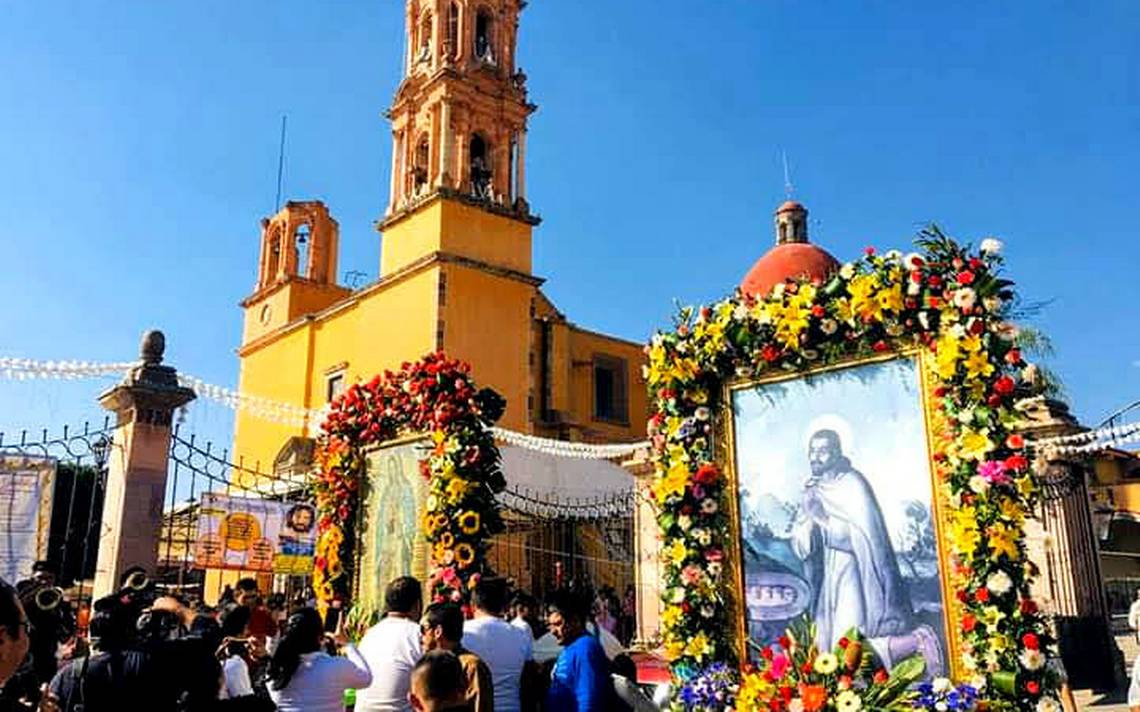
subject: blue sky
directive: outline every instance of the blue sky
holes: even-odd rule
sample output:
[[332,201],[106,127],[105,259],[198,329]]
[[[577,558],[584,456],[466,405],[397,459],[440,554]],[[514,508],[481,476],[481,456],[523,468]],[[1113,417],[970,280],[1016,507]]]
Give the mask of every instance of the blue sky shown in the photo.
[[[813,238],[843,259],[869,245],[905,247],[919,224],[934,220],[962,239],[994,234],[1006,241],[1011,275],[1029,300],[1052,300],[1039,321],[1057,343],[1053,365],[1066,380],[1077,413],[1092,421],[1140,394],[1140,353],[1133,314],[1140,290],[1133,274],[1140,255],[1133,214],[1140,148],[1140,5],[1134,2],[819,3],[759,0],[534,0],[523,15],[520,60],[540,109],[531,122],[528,169],[530,203],[546,218],[535,240],[535,267],[558,306],[583,325],[640,340],[667,322],[675,304],[720,298],[772,243],[771,212],[784,196],[780,152],[787,151],[799,199],[811,209]],[[219,384],[236,384],[241,299],[255,282],[259,219],[272,212],[280,115],[290,116],[285,195],[326,200],[342,229],[340,271],[378,272],[379,238],[370,226],[386,205],[390,145],[382,114],[400,77],[403,3],[393,0],[59,3],[7,1],[0,29],[0,197],[6,224],[0,239],[7,261],[0,287],[0,354],[50,359],[118,360],[134,356],[139,333],[153,325],[166,330],[174,365]],[[54,425],[99,413],[92,399],[100,384],[0,383],[0,427]],[[224,408],[194,406],[189,426],[225,441],[230,423]]]

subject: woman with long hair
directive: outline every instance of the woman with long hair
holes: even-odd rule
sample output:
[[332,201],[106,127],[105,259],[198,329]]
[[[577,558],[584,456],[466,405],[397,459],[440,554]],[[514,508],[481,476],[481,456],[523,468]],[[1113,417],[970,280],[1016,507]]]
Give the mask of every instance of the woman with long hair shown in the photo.
[[217,655],[222,664],[223,674],[223,682],[218,699],[232,699],[255,695],[250,676],[249,627],[251,612],[248,607],[235,605],[227,608],[221,619],[221,630],[224,637],[221,646],[217,651]]
[[284,631],[269,664],[267,676],[270,696],[277,705],[279,712],[341,712],[344,708],[344,690],[366,688],[371,684],[372,674],[366,662],[354,645],[348,642],[343,630],[343,618],[331,640],[344,650],[344,657],[330,655],[322,650],[326,635],[320,615],[312,608],[302,608],[293,613],[286,622]]

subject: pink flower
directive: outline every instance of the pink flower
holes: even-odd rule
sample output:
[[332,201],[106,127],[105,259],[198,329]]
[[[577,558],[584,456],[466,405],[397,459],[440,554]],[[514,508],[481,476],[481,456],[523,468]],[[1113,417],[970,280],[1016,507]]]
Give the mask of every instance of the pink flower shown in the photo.
[[773,678],[777,680],[783,677],[790,665],[790,659],[783,653],[778,653],[772,658],[770,668]]
[[681,576],[684,582],[688,585],[695,584],[699,579],[701,575],[701,570],[696,566],[692,564],[686,566],[682,569]]
[[983,463],[978,467],[978,475],[991,484],[996,484],[998,485],[1010,483],[1010,479],[1006,473],[1006,465],[1001,461],[990,460]]

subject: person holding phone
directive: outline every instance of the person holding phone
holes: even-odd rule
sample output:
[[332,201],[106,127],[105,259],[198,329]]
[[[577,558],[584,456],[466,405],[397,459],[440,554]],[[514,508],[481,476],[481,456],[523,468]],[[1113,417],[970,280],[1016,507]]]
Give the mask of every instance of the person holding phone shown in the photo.
[[343,656],[330,655],[322,649],[326,638],[321,617],[315,609],[306,607],[295,612],[287,619],[284,632],[270,660],[268,669],[269,693],[279,712],[344,712],[344,690],[366,688],[371,684],[373,676],[368,664],[354,645],[349,642],[343,628],[343,619],[331,640],[344,652]]
[[223,681],[218,699],[231,699],[255,695],[249,670],[249,648],[251,611],[247,606],[229,606],[221,616],[221,625],[223,640],[218,652],[218,658],[222,663]]

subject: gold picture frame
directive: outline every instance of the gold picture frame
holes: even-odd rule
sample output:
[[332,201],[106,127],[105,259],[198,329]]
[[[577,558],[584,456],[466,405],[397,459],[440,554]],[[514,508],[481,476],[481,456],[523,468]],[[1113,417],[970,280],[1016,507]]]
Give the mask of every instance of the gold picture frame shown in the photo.
[[714,416],[713,445],[715,458],[726,474],[729,528],[725,570],[726,611],[734,625],[730,633],[735,637],[735,646],[742,660],[748,660],[750,653],[746,595],[740,474],[738,470],[737,421],[734,404],[737,393],[753,390],[777,383],[809,379],[816,376],[897,361],[912,361],[916,375],[922,429],[925,436],[925,459],[930,481],[930,515],[933,526],[942,609],[941,626],[946,647],[943,651],[944,674],[959,680],[964,672],[960,661],[961,637],[956,621],[960,620],[960,608],[951,583],[952,570],[946,533],[948,505],[946,489],[939,483],[932,439],[935,409],[926,351],[916,348],[907,348],[863,358],[846,359],[815,368],[729,380],[723,383]]

